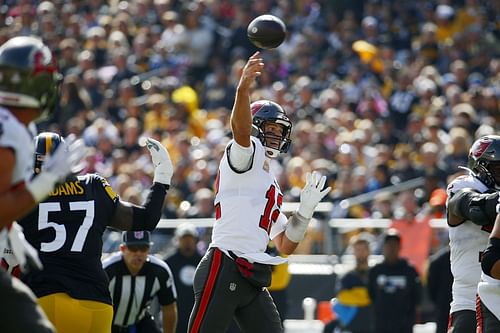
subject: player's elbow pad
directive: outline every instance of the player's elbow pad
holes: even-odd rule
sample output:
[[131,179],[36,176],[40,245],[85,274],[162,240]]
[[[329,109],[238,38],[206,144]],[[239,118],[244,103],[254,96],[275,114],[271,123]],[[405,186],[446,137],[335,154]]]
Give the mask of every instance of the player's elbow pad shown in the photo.
[[482,255],[481,260],[481,267],[483,272],[489,276],[491,276],[491,271],[495,263],[500,260],[500,238],[490,238],[489,245]]
[[146,230],[151,231],[155,228],[159,221],[161,217],[164,202],[167,190],[168,190],[169,186],[161,183],[154,183],[151,188],[148,196],[144,205],[145,206],[133,206],[133,219],[132,230]]
[[496,210],[496,206],[498,203],[499,195],[497,192],[493,193],[478,193],[469,189],[465,189],[459,191],[451,197],[448,203],[448,210],[453,214],[461,218],[471,221],[476,224],[481,225],[493,224],[497,215]]

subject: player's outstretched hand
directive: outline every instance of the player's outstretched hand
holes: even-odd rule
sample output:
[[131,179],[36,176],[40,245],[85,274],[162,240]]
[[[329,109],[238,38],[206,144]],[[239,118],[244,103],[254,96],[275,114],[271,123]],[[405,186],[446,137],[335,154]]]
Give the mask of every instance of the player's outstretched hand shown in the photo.
[[259,52],[255,52],[248,60],[243,69],[239,82],[238,89],[242,89],[246,90],[250,89],[252,85],[255,81],[255,78],[261,75],[264,67],[263,59],[261,57]]
[[159,142],[157,140],[147,137],[149,138],[141,138],[139,144],[142,146],[146,146],[149,151],[151,155],[153,164],[155,168],[154,177],[153,181],[159,183],[170,185],[173,172],[173,165],[167,149]]
[[14,257],[17,261],[22,272],[26,273],[33,270],[42,270],[43,266],[39,258],[37,250],[26,240],[23,231],[22,227],[17,223],[13,222],[8,232],[8,243]]
[[47,156],[43,164],[42,170],[32,181],[27,184],[27,188],[32,194],[37,203],[41,201],[52,191],[56,184],[64,182],[69,175],[78,173],[82,170],[84,164],[83,160],[87,153],[87,149],[82,139],[77,139],[72,133],[59,145],[53,153]]
[[300,194],[300,202],[298,212],[301,216],[308,219],[312,218],[312,216],[317,205],[330,191],[331,187],[324,188],[326,181],[326,176],[322,176],[319,172],[315,171],[312,173],[306,173],[306,183]]

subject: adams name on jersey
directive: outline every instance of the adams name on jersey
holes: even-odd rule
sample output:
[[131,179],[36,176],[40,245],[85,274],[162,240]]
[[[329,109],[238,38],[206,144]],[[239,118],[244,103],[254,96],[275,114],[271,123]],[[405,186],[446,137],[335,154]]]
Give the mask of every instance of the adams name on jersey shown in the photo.
[[101,265],[102,241],[102,236],[114,213],[118,201],[118,197],[104,178],[95,174],[89,174],[78,176],[57,187],[45,201],[40,203],[37,208],[19,222],[23,227],[26,238],[38,251],[45,270],[26,275],[23,279],[38,297],[59,292],[67,293],[73,298],[99,301],[111,304],[106,275]]

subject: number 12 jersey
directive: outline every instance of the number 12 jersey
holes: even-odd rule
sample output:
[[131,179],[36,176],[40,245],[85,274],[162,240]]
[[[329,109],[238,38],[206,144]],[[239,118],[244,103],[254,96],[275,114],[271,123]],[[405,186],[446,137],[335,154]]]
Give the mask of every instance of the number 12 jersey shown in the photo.
[[216,247],[225,252],[232,251],[239,256],[246,258],[253,262],[259,262],[269,264],[279,264],[287,261],[280,257],[272,257],[265,253],[269,240],[285,230],[287,219],[285,215],[281,213],[281,208],[283,197],[275,177],[270,170],[269,161],[265,155],[264,147],[258,139],[250,137],[254,150],[250,169],[242,173],[231,166],[228,155],[229,150],[233,141],[229,143],[220,163],[216,184],[216,195],[215,199],[216,219],[212,234],[212,241],[209,247]]

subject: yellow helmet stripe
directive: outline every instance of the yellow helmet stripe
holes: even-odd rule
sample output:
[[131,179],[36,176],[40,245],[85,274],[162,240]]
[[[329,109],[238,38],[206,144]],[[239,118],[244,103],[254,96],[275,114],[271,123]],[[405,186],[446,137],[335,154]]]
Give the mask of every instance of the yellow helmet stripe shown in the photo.
[[45,135],[45,151],[46,155],[50,154],[51,149],[52,145],[52,137],[51,135],[47,135],[46,137]]

